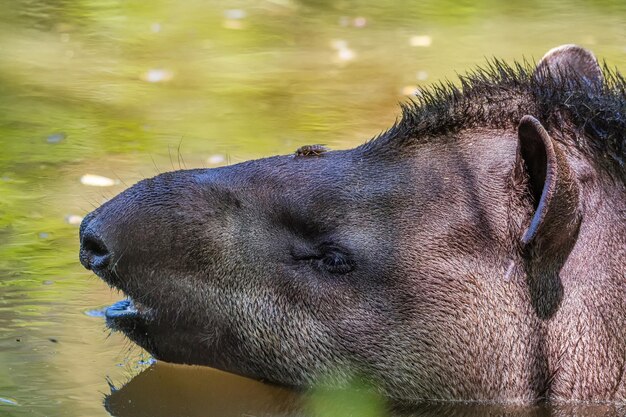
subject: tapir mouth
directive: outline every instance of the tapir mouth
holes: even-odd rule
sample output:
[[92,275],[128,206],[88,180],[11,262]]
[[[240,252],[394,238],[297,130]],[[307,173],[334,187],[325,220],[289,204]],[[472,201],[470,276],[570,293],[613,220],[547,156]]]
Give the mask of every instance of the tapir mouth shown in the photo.
[[148,323],[154,319],[154,310],[130,298],[123,299],[106,308],[104,314],[106,321],[106,325],[113,330],[121,331],[125,333],[134,332],[141,327],[145,327]]
[[197,328],[187,326],[183,323],[178,323],[157,306],[152,308],[128,296],[105,309],[104,314],[107,328],[115,332],[120,332],[131,341],[147,351],[154,359],[177,363],[212,365],[213,353],[209,348],[209,340],[197,334]]
[[155,319],[156,315],[154,310],[129,298],[117,302],[107,308],[104,313],[107,327],[112,330],[120,332],[156,357],[157,353],[151,334],[156,323]]
[[122,281],[117,273],[113,273],[98,271],[94,273],[105,282],[113,289],[119,290],[126,298],[115,303],[105,309],[104,314],[107,326],[112,329],[121,331],[126,333],[127,329],[136,327],[136,322],[147,322],[153,320],[156,312],[151,308],[131,297],[128,293]]
[[137,308],[136,303],[130,298],[126,298],[128,299],[121,300],[110,306],[105,310],[105,318],[112,321],[124,317],[130,317],[137,316],[140,314]]

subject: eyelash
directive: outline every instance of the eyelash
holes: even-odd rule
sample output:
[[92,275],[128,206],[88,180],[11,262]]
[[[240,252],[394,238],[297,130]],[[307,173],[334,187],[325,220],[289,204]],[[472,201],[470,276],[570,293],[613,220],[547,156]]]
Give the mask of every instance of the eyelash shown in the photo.
[[293,255],[294,259],[301,261],[305,261],[317,268],[335,274],[345,274],[351,272],[354,268],[354,263],[349,259],[347,255],[337,248],[333,246],[323,248],[318,254],[297,255]]
[[333,273],[340,274],[345,274],[353,270],[353,265],[351,261],[347,257],[347,256],[340,252],[328,252],[323,255],[319,262],[321,262],[326,269]]

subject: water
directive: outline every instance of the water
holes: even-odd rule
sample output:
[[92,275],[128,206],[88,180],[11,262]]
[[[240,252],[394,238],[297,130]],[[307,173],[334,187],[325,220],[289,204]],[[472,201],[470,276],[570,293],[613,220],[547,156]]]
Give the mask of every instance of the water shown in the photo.
[[[626,69],[626,4],[621,1],[464,2],[440,1],[403,2],[306,0],[224,1],[126,1],[0,0],[0,297],[0,416],[107,416],[107,409],[116,416],[165,415],[344,415],[375,416],[382,410],[377,399],[365,400],[357,395],[300,394],[210,370],[149,363],[149,356],[117,334],[108,335],[98,310],[120,297],[77,263],[77,225],[86,213],[140,178],[181,167],[212,167],[270,155],[290,153],[303,144],[320,143],[334,149],[351,147],[388,128],[400,112],[396,104],[417,89],[484,63],[484,57],[498,56],[507,60],[539,57],[551,47],[565,43],[577,43],[590,48],[610,65]],[[572,410],[559,408],[483,408],[424,406],[411,410],[419,415],[570,415]],[[609,415],[617,410],[607,405],[575,411],[588,416]],[[112,385],[118,387],[132,381],[103,402]]]

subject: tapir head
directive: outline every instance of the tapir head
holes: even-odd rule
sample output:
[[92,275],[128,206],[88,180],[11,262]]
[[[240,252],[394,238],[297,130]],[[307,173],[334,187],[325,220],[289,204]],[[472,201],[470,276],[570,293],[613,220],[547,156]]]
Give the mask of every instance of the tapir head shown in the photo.
[[121,331],[160,360],[207,365],[264,380],[295,386],[309,386],[321,381],[341,383],[356,375],[364,376],[385,394],[405,398],[483,399],[509,395],[518,398],[531,398],[545,376],[537,365],[535,324],[557,312],[563,291],[551,277],[562,267],[577,239],[581,219],[578,174],[587,164],[574,158],[561,133],[558,142],[548,128],[542,92],[576,91],[589,98],[602,86],[602,74],[593,55],[581,48],[569,46],[551,51],[534,70],[497,65],[463,80],[463,88],[436,88],[405,108],[401,120],[379,137],[351,150],[329,151],[319,146],[304,147],[292,155],[272,157],[220,168],[174,171],[141,181],[86,216],[80,229],[82,263],[111,285],[130,297],[106,310],[108,326]]

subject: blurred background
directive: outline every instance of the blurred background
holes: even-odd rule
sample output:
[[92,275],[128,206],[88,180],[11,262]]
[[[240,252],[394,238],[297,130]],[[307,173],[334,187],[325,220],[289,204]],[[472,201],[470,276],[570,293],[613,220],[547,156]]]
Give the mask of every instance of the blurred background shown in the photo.
[[[105,330],[101,308],[121,298],[78,264],[78,225],[85,214],[141,178],[184,167],[213,167],[276,154],[286,154],[305,144],[324,144],[335,149],[352,147],[389,128],[399,114],[398,103],[435,81],[451,79],[494,56],[507,60],[538,59],[550,48],[565,43],[576,43],[591,49],[611,67],[626,68],[626,3],[622,0],[572,1],[427,0],[423,1],[279,0],[156,0],[148,1],[127,0],[0,0],[0,251],[0,416],[107,416],[102,400],[111,383],[119,387],[150,365],[150,357],[118,335]],[[225,376],[217,373],[207,376],[215,384]]]

